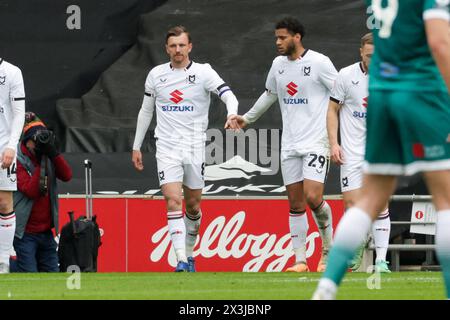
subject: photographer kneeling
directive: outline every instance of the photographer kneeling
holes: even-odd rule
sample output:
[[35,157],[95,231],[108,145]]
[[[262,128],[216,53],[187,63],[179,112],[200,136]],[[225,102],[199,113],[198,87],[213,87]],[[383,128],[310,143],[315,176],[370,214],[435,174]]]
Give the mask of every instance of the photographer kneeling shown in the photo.
[[25,117],[25,123],[22,136],[17,153],[17,190],[14,194],[14,206],[16,213],[16,228],[14,242],[14,248],[17,256],[16,269],[10,271],[27,272],[58,272],[59,268],[57,250],[57,245],[51,228],[55,227],[55,233],[59,233],[58,218],[58,206],[57,179],[68,182],[72,177],[72,170],[66,161],[57,149],[53,132],[49,131],[41,120],[33,112],[26,112]]

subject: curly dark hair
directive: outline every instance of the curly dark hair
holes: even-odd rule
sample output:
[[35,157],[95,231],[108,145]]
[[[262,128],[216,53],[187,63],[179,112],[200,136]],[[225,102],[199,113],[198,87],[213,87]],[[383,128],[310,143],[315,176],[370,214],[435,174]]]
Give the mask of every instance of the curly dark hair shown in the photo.
[[302,41],[305,35],[305,29],[303,25],[301,24],[299,20],[293,17],[286,17],[276,23],[275,29],[287,29],[288,31],[291,35],[300,34],[302,39]]

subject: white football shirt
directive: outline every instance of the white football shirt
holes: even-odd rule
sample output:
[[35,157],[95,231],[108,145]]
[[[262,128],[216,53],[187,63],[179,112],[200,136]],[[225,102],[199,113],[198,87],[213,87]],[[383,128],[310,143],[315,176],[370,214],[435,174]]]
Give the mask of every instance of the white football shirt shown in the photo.
[[210,92],[216,93],[219,97],[230,89],[213,69],[209,64],[203,64],[192,62],[185,68],[181,69],[172,68],[171,64],[167,63],[157,66],[150,71],[145,84],[145,95],[155,97],[157,122],[155,133],[155,139],[173,144],[182,144],[204,143],[206,140],[206,130],[208,126],[208,116],[210,104]]
[[[21,70],[17,67],[7,62],[0,58],[0,154],[5,147],[16,149],[23,127],[17,127],[13,125],[13,120],[14,112],[12,102],[25,100],[25,93],[23,79]],[[20,119],[22,124],[24,119]]]
[[312,50],[306,50],[300,58],[294,61],[289,60],[286,56],[278,56],[273,62],[266,81],[266,89],[272,93],[277,94],[283,121],[282,150],[300,150],[313,148],[318,146],[328,148],[329,146],[326,127],[326,117],[330,93],[337,75],[337,71],[328,57]]
[[356,160],[360,161],[364,160],[366,132],[366,122],[368,99],[368,76],[360,62],[351,65],[340,70],[331,95],[330,99],[341,105],[339,112],[339,120],[341,141],[341,145],[345,162]]

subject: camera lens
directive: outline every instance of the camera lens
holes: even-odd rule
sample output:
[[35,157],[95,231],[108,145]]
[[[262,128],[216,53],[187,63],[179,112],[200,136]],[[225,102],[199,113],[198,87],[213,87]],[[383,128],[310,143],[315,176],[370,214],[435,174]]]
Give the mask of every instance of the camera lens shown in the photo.
[[47,144],[50,140],[50,132],[46,130],[40,130],[42,131],[38,131],[35,138],[36,142],[42,144]]

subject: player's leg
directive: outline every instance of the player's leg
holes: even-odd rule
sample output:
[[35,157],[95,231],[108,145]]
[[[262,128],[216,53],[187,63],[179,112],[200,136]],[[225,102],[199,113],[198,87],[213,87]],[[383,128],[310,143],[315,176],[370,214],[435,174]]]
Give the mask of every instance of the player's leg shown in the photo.
[[157,140],[156,156],[159,182],[166,203],[168,224],[168,230],[177,259],[177,266],[175,271],[188,271],[188,265],[185,248],[185,243],[186,229],[183,217],[182,204],[182,189],[183,175],[182,152],[181,150],[165,144]]
[[183,217],[182,206],[182,182],[171,182],[162,185],[161,188],[166,203],[168,224],[168,231],[174,248],[178,263],[177,266],[176,271],[187,271],[188,264],[187,260],[185,244],[186,229]]
[[301,159],[295,151],[285,151],[281,150],[281,167],[283,179],[285,185],[289,203],[289,226],[292,245],[295,256],[295,264],[285,270],[288,272],[306,272],[310,270],[307,265],[306,252],[306,244],[307,232],[309,227],[306,212],[306,203],[303,194],[303,175],[301,163]]
[[436,236],[435,240],[436,244],[436,253],[442,268],[446,288],[447,298],[450,298],[450,170],[443,170],[441,171],[426,172],[424,175],[428,187],[433,197],[433,203],[437,212],[437,217]]
[[[345,209],[346,210],[354,206],[354,205],[359,198],[361,194],[361,190],[360,189],[361,185],[359,185],[359,188],[346,191],[343,192],[343,198]],[[367,240],[367,236],[362,243],[359,245],[355,255],[350,264],[349,267],[352,271],[356,271],[360,268],[365,248],[366,248]]]
[[15,214],[13,208],[13,200],[12,191],[0,191],[0,272],[5,273],[9,272],[9,262],[10,254],[13,244],[14,236],[15,232],[16,220]]
[[200,205],[202,193],[204,186],[205,162],[205,149],[203,144],[201,145],[194,145],[189,152],[185,152],[183,168],[184,172],[183,183],[184,196],[186,207],[186,211],[184,220],[186,227],[186,251],[189,267],[189,272],[196,272],[193,250],[199,233],[199,231],[202,215]]
[[186,249],[186,255],[188,260],[189,268],[189,272],[195,272],[195,263],[193,251],[196,243],[197,238],[199,234],[199,230],[201,222],[202,214],[200,207],[201,198],[202,194],[202,189],[192,189],[186,186],[183,186],[186,209],[184,219],[186,227],[186,237],[185,241]]
[[295,255],[295,264],[285,270],[288,272],[308,272],[309,270],[306,257],[306,244],[307,232],[309,227],[306,212],[306,204],[303,195],[303,182],[297,182],[287,185],[286,184],[286,189],[288,197],[290,209],[289,214],[289,225],[293,250]]
[[390,196],[395,191],[396,179],[394,176],[373,175],[366,175],[364,179],[361,197],[355,205],[355,206],[349,209],[340,221],[335,234],[333,247],[331,248],[329,256],[328,266],[323,276],[313,297],[315,299],[334,299],[337,289],[342,280],[351,261],[359,245],[365,239],[373,221],[384,207]]
[[390,216],[388,206],[386,205],[385,209],[378,215],[377,219],[373,222],[372,227],[372,233],[374,241],[375,249],[376,253],[375,266],[377,272],[386,273],[390,272],[386,258],[387,253],[388,249],[391,226]]
[[367,131],[365,157],[367,161],[365,171],[369,173],[364,175],[360,198],[353,207],[348,210],[339,223],[334,238],[333,246],[330,252],[328,266],[312,299],[334,299],[339,286],[358,247],[362,243],[371,227],[373,221],[384,208],[391,195],[395,190],[396,182],[395,176],[387,175],[392,168],[402,170],[403,166],[403,155],[398,146],[401,145],[400,134],[397,130],[398,126],[395,120],[389,112],[389,105],[388,100],[390,93],[386,92],[370,91],[369,96],[369,103],[367,119]]
[[304,189],[305,198],[308,205],[311,208],[315,222],[322,240],[321,257],[316,271],[321,272],[325,271],[327,260],[329,250],[331,246],[333,233],[332,216],[331,208],[327,202],[323,199],[324,185],[329,169],[329,149],[324,150],[317,150],[308,154],[307,156],[303,157]]

